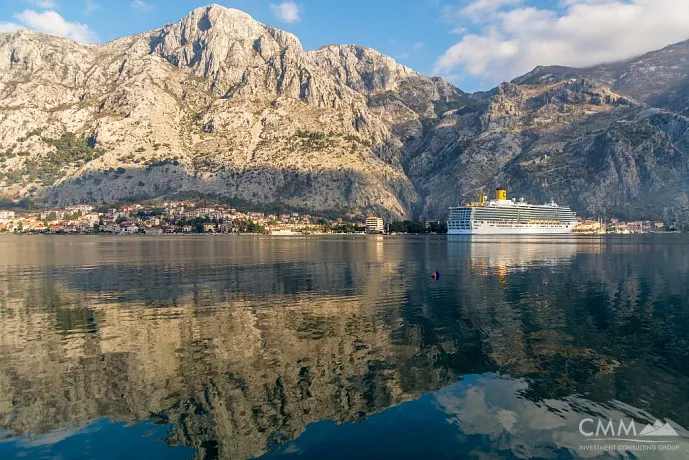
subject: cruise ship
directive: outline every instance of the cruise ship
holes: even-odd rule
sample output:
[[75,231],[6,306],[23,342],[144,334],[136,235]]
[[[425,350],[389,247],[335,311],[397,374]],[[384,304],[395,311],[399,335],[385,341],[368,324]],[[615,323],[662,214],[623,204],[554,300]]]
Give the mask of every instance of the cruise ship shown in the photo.
[[568,206],[558,206],[555,202],[547,203],[543,205],[533,205],[525,202],[523,198],[508,200],[506,188],[497,188],[496,199],[488,201],[486,195],[481,195],[479,202],[470,203],[465,206],[450,208],[448,218],[448,234],[452,235],[481,234],[563,234],[571,232],[577,223],[575,214]]

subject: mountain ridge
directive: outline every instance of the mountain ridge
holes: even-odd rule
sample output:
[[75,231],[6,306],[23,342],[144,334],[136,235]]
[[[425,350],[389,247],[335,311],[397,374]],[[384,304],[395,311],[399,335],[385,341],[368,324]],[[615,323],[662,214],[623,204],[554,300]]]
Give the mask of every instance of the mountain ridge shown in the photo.
[[[689,56],[689,41],[631,60],[624,78],[611,79],[610,64],[584,69],[542,67],[485,93],[467,94],[440,77],[427,77],[366,46],[329,44],[306,52],[296,36],[258,22],[242,11],[211,4],[196,9],[176,23],[99,45],[85,45],[32,32],[0,34],[0,183],[8,199],[28,198],[47,206],[83,201],[96,203],[169,197],[181,192],[216,195],[258,203],[282,202],[302,208],[382,215],[389,218],[443,217],[448,206],[471,198],[501,183],[509,185],[512,192],[537,201],[554,198],[587,215],[657,215],[657,199],[669,200],[664,216],[672,219],[689,213],[689,199],[681,185],[688,174],[685,114],[689,105],[688,63],[673,58]],[[664,76],[647,89],[653,71]]]

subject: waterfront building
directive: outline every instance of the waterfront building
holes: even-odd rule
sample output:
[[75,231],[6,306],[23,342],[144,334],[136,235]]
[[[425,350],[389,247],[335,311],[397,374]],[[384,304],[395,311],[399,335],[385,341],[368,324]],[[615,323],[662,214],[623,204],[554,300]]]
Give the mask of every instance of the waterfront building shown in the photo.
[[382,233],[384,230],[384,222],[382,218],[373,216],[371,216],[366,219],[366,229],[367,233]]
[[572,232],[579,233],[598,233],[604,230],[603,226],[601,221],[593,220],[582,220],[578,222]]
[[85,214],[89,213],[94,209],[92,205],[82,204],[77,204],[77,205],[66,207],[65,209],[68,213],[73,214],[79,213],[80,214]]

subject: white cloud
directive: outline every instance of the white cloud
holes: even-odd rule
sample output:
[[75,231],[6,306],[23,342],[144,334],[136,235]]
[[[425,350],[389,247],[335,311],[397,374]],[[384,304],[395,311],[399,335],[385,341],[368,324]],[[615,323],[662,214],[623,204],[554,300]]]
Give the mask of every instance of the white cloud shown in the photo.
[[3,33],[14,32],[21,28],[21,26],[17,24],[9,22],[0,22],[0,33]]
[[97,3],[91,0],[87,0],[85,4],[84,11],[85,14],[90,14],[96,11],[101,9],[101,6]]
[[300,20],[299,10],[299,6],[295,2],[291,1],[285,1],[279,4],[271,4],[270,7],[273,13],[276,17],[284,22],[289,23],[296,22]]
[[476,0],[461,11],[492,11],[487,21],[485,14],[479,18],[459,15],[454,16],[456,30],[467,25],[467,21],[480,29],[479,33],[464,33],[460,41],[448,49],[436,61],[435,72],[442,74],[458,74],[480,78],[492,84],[519,76],[539,65],[587,66],[629,58],[689,38],[689,2],[673,0],[562,0],[560,11],[517,6],[513,0]]
[[475,0],[465,7],[461,9],[461,13],[465,15],[476,16],[491,13],[497,11],[505,6],[519,4],[523,0]]
[[98,37],[87,25],[76,22],[71,22],[67,21],[57,12],[50,10],[39,13],[33,10],[26,10],[13,16],[23,26],[30,28],[42,33],[67,38],[78,42],[89,43],[98,41]]
[[581,4],[599,4],[608,2],[608,0],[561,0],[561,3],[563,6]]
[[154,9],[154,5],[147,3],[142,0],[134,0],[129,4],[132,8],[141,10],[145,12],[149,12],[153,10]]
[[22,0],[26,3],[28,3],[42,9],[54,9],[58,7],[58,5],[57,1],[53,0]]

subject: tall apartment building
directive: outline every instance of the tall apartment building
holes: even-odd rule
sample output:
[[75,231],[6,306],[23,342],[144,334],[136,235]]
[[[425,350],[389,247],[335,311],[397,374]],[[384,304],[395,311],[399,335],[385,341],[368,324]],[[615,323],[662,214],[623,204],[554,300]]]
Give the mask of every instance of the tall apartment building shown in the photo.
[[366,229],[367,233],[380,233],[384,232],[384,222],[382,218],[378,217],[368,217],[366,220]]

